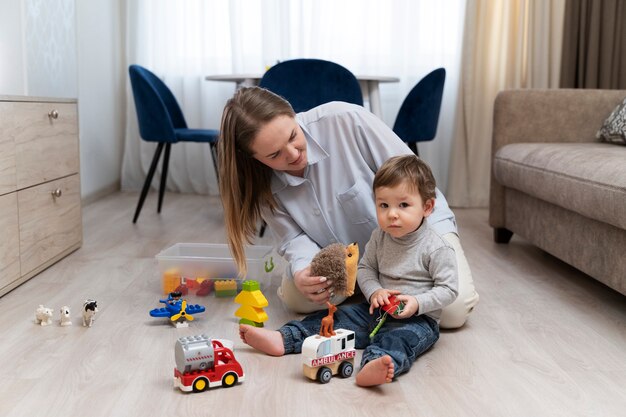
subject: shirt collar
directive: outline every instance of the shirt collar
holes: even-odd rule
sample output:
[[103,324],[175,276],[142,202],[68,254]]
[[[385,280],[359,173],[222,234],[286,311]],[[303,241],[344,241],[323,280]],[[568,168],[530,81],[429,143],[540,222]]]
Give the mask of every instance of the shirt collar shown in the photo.
[[303,177],[294,176],[283,171],[278,171],[274,170],[271,181],[271,189],[273,194],[277,193],[288,186],[296,186],[301,184],[305,181],[311,166],[329,157],[329,155],[323,147],[315,140],[304,126],[300,125],[307,142],[307,165],[305,169]]

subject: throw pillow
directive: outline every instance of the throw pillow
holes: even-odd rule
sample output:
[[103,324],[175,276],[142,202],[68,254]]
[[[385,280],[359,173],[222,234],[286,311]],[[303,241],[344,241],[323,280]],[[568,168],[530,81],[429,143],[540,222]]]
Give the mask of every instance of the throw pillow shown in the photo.
[[624,145],[626,145],[626,98],[621,104],[617,106],[606,120],[601,128],[596,134],[596,138],[601,140],[601,141],[614,143]]

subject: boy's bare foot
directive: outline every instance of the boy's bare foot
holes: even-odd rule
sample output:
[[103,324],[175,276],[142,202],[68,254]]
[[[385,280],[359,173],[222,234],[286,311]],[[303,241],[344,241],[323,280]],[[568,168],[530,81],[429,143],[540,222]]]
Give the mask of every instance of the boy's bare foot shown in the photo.
[[254,348],[272,356],[281,356],[285,353],[281,332],[268,330],[263,328],[259,328],[245,324],[240,324],[239,329],[240,338],[245,343]]
[[369,362],[357,373],[356,380],[357,385],[365,387],[380,385],[385,383],[389,383],[392,381],[394,373],[394,365],[390,355],[385,355]]

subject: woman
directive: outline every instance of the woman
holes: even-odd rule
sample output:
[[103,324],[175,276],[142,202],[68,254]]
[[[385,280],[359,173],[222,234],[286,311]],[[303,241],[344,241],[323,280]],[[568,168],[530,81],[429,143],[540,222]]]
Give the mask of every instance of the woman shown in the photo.
[[[225,214],[227,238],[236,263],[243,276],[246,272],[244,245],[254,237],[259,220],[264,219],[274,235],[276,251],[289,263],[278,294],[285,304],[295,312],[306,313],[326,308],[325,301],[340,304],[345,298],[332,294],[332,282],[310,274],[310,261],[320,248],[336,242],[346,243],[357,241],[362,251],[377,223],[372,188],[372,182],[377,169],[391,156],[411,153],[407,146],[378,118],[360,106],[338,102],[328,103],[296,115],[287,101],[265,89],[253,87],[238,90],[225,106],[221,126],[221,137],[218,144],[220,189]],[[440,191],[436,190],[436,204],[429,221],[432,227],[455,248],[459,273],[459,298],[442,312],[441,327],[454,328],[462,326],[478,300],[472,281],[471,273],[458,238],[454,216]]]

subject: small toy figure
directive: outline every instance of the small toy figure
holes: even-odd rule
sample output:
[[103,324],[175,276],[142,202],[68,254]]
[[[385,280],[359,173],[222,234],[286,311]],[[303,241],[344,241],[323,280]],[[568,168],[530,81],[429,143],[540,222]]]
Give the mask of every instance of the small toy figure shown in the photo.
[[333,328],[334,324],[334,313],[337,309],[335,305],[334,305],[327,301],[327,305],[329,309],[328,315],[322,318],[320,330],[320,336],[327,337],[335,336],[335,332]]
[[70,326],[72,325],[71,318],[71,312],[69,307],[67,306],[63,306],[60,310],[60,316],[61,314],[60,321],[60,325],[63,326]]
[[91,327],[95,320],[95,316],[98,311],[97,304],[96,300],[91,299],[87,299],[83,305],[83,310],[82,314],[83,320],[83,327]]
[[174,371],[174,385],[184,392],[201,392],[211,387],[220,386],[231,387],[239,382],[243,382],[245,377],[242,367],[237,361],[233,352],[233,345],[232,341],[209,339],[205,334],[179,338],[175,345],[175,357],[176,367]]
[[166,300],[158,300],[166,306],[163,308],[155,308],[149,312],[150,316],[155,317],[166,317],[170,319],[170,323],[178,328],[183,327],[188,327],[187,321],[193,321],[194,319],[193,314],[205,312],[205,307],[197,304],[193,305],[192,304],[188,305],[186,300],[182,299],[180,292],[171,292]]
[[53,309],[42,306],[44,305],[39,305],[35,312],[35,315],[36,323],[41,325],[42,326],[46,326],[52,324]]
[[[168,294],[168,298],[165,301],[166,303],[170,305],[174,305],[178,303],[181,299],[183,295],[181,291],[173,291]],[[160,300],[160,302],[165,302],[163,301],[165,300]]]

